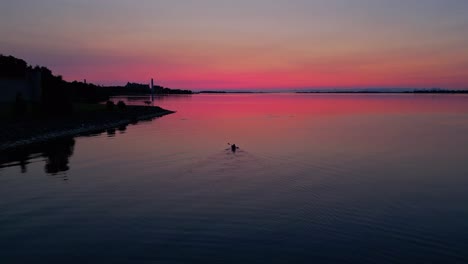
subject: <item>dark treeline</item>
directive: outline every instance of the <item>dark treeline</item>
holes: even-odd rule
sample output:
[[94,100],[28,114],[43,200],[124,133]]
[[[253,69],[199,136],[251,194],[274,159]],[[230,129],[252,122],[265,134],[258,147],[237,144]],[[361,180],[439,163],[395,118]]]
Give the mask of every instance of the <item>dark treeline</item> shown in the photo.
[[[135,94],[147,94],[151,93],[150,87],[148,84],[144,84],[132,83],[128,82],[125,86],[115,86],[101,87],[108,90],[111,95],[119,95],[126,94],[130,95]],[[191,94],[194,93],[190,90],[172,89],[156,85],[155,84],[154,89],[155,94]]]
[[26,76],[27,69],[30,68],[24,60],[18,59],[12,56],[4,56],[0,53],[0,77],[3,78],[14,79],[21,78],[25,78]]
[[[128,83],[124,86],[104,86],[96,85],[91,83],[74,81],[70,82],[63,80],[62,76],[53,74],[52,71],[45,67],[37,66],[33,67],[27,64],[24,60],[16,58],[12,56],[5,56],[0,53],[0,78],[13,79],[21,79],[26,78],[28,71],[40,71],[41,75],[41,84],[42,90],[41,103],[41,110],[49,114],[69,114],[73,112],[73,102],[78,102],[93,103],[102,102],[108,100],[110,96],[123,95],[151,94],[150,86],[146,84]],[[171,89],[159,86],[155,86],[155,94],[190,94],[193,92],[188,90]]]
[[[7,79],[23,79],[27,78],[29,72],[41,72],[41,82],[42,92],[40,106],[40,110],[48,114],[68,114],[73,111],[72,106],[74,91],[68,88],[68,84],[60,75],[56,76],[52,74],[52,71],[45,67],[37,66],[33,67],[29,65],[23,60],[10,56],[5,56],[0,54],[0,78]],[[26,106],[20,94],[16,98],[16,104],[19,110],[16,112],[23,112]]]
[[[151,94],[150,86],[149,85],[134,83],[128,83],[124,86],[98,86],[93,84],[75,81],[73,82],[65,84],[72,92],[76,100],[84,102],[101,102],[107,100],[112,96],[123,95],[144,95]],[[154,93],[163,95],[172,94],[192,94],[192,91],[188,90],[171,89],[159,86],[154,86]]]

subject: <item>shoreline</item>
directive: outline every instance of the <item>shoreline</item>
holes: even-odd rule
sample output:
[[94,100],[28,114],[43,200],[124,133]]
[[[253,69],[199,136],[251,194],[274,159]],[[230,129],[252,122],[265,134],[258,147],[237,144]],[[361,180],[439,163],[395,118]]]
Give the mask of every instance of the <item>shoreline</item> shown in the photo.
[[[134,124],[140,121],[149,120],[171,114],[175,113],[175,111],[168,110],[157,107],[145,106],[127,106],[130,111],[100,113],[96,117],[92,115],[79,118],[69,118],[63,126],[56,125],[65,119],[60,119],[46,120],[45,124],[41,124],[40,120],[33,122],[27,122],[12,124],[3,129],[4,130],[15,129],[20,131],[30,129],[25,135],[20,133],[12,136],[15,131],[11,132],[8,140],[0,139],[0,151],[7,151],[34,144],[37,144],[64,137],[73,137],[127,125]],[[0,136],[8,132],[0,130]]]

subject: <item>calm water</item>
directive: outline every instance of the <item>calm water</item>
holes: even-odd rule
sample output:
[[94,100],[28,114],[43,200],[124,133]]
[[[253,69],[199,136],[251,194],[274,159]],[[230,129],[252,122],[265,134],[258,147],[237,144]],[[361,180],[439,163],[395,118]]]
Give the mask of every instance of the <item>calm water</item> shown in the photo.
[[[0,153],[0,263],[321,263],[468,263],[468,95],[350,95],[240,94],[161,97],[154,103],[178,113],[154,120],[82,137],[64,139],[12,153]],[[235,154],[228,150],[228,141],[241,147]],[[139,104],[148,98],[128,98],[127,103]]]

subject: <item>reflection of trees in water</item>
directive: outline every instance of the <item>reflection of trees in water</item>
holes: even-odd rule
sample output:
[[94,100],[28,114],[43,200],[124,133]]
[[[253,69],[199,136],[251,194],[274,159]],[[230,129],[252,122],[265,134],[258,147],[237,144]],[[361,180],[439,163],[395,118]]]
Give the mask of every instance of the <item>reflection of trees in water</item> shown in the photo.
[[120,134],[122,134],[126,132],[127,126],[125,125],[121,125],[123,126],[120,126],[116,128],[111,128],[106,130],[108,138],[109,137],[114,137],[116,136],[116,132],[119,131]]
[[69,171],[69,159],[73,154],[75,144],[75,140],[72,138],[64,138],[47,144],[47,148],[44,151],[42,155],[46,158],[45,171],[50,174],[57,174],[61,172]]
[[6,167],[19,166],[21,170],[21,173],[26,173],[27,171],[27,165],[31,163],[30,162],[29,159],[34,158],[30,154],[22,150],[17,150],[13,151],[10,151],[6,153],[2,153],[2,155],[0,155],[0,168]]
[[[45,172],[49,174],[56,175],[70,170],[69,161],[74,152],[75,142],[74,137],[68,137],[49,141],[44,143],[30,145],[23,147],[3,152],[0,156],[0,168],[11,167],[19,167],[22,174],[23,173],[27,173],[28,169],[28,165],[32,163],[34,159],[37,159],[41,157],[45,158]],[[103,130],[81,135],[82,136],[90,137],[97,136],[103,133],[107,133],[109,137],[114,137],[117,133],[124,134],[127,129],[127,125],[123,125],[119,127]]]
[[33,145],[9,151],[4,154],[0,159],[0,168],[5,167],[12,167],[19,166],[22,174],[27,172],[27,165],[30,164],[32,159],[43,157],[45,158],[45,172],[51,174],[57,174],[61,172],[65,172],[69,170],[69,159],[73,154],[75,142],[75,138],[63,138],[55,140],[46,143]]

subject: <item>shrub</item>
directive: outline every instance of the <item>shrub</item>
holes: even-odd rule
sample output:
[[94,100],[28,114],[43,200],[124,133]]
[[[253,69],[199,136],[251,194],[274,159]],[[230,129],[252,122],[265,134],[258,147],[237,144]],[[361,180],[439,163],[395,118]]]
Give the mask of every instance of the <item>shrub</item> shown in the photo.
[[118,109],[121,110],[125,110],[126,109],[126,105],[123,101],[119,101],[117,104]]
[[112,101],[107,101],[106,104],[106,109],[109,110],[113,110],[115,106],[114,102]]

